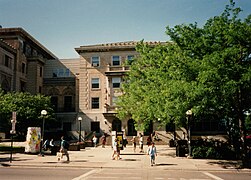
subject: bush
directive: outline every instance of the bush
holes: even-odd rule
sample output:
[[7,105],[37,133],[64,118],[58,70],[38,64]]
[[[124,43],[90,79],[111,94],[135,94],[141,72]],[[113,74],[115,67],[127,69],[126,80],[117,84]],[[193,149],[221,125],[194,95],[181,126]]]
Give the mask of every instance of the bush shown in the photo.
[[228,159],[228,160],[232,159],[236,159],[235,153],[234,152],[231,147],[227,142],[223,142],[216,140],[205,140],[201,139],[192,142],[192,154],[193,158],[210,159]]

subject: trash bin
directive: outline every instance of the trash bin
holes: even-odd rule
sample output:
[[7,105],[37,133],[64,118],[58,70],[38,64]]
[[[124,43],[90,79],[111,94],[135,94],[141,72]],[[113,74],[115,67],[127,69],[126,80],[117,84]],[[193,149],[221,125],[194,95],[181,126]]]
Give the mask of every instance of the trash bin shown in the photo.
[[187,140],[178,140],[176,146],[176,156],[181,157],[185,157],[187,146]]
[[169,139],[169,147],[175,147],[175,142],[172,138],[170,141]]

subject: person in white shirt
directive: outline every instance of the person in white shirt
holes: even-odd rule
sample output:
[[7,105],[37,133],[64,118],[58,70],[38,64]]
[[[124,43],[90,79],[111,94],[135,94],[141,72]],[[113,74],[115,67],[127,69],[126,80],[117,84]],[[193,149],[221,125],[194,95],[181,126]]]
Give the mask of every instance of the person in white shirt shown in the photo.
[[143,136],[140,132],[139,137],[140,135],[139,141],[140,149],[140,153],[141,153],[145,152],[143,150]]
[[147,153],[150,157],[150,163],[152,167],[153,165],[154,163],[155,165],[155,156],[157,156],[157,152],[156,148],[154,144],[154,142],[152,142],[152,145],[148,147]]

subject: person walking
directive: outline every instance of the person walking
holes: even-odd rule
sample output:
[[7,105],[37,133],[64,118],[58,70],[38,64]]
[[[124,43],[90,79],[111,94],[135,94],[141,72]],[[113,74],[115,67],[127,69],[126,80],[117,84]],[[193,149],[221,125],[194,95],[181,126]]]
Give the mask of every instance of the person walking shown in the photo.
[[157,156],[157,150],[155,146],[154,142],[152,142],[152,145],[148,147],[147,153],[150,157],[150,164],[152,167],[154,163],[155,165],[155,156]]
[[145,152],[143,150],[143,136],[140,132],[139,137],[140,137],[139,140],[140,149],[140,153],[141,153]]
[[135,153],[136,151],[136,137],[134,135],[132,139],[131,140],[131,141],[133,145],[133,149]]
[[102,144],[102,148],[105,148],[106,140],[106,134],[103,134],[101,138]]
[[[60,153],[62,153],[61,158],[62,159],[64,154],[65,155],[66,155],[68,163],[70,160],[68,151],[69,145],[69,144],[64,138],[64,136],[62,136],[61,139],[61,144]],[[58,160],[60,160],[59,158]]]
[[93,140],[94,147],[96,148],[97,147],[97,143],[98,139],[97,139],[96,135],[94,135],[92,140]]
[[118,148],[117,138],[115,138],[112,144],[113,153],[112,156],[112,160],[115,160],[115,158],[118,158],[118,150],[117,152]]

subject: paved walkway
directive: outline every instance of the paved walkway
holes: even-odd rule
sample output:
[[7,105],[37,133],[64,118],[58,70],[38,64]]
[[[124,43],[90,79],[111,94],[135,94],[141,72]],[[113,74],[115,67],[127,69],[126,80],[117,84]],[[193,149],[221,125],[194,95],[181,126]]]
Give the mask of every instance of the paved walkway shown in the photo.
[[[48,155],[42,157],[38,155],[15,153],[17,154],[13,154],[13,159],[12,163],[9,162],[10,154],[0,154],[0,164],[3,166],[18,166],[41,167],[60,167],[83,168],[146,168],[150,168],[150,163],[149,156],[138,152],[134,153],[132,146],[128,146],[125,150],[121,151],[121,160],[111,160],[112,151],[111,147],[103,148],[99,146],[98,148],[88,147],[79,151],[69,151],[70,157],[70,162],[66,162],[66,157],[59,161],[58,161],[56,156]],[[161,168],[173,170],[177,170],[212,171],[221,171],[226,170],[239,171],[238,167],[240,162],[236,161],[217,160],[213,160],[191,159],[184,157],[175,157],[175,148],[171,148],[167,146],[163,145],[157,145],[158,156],[156,158],[156,164],[153,168]],[[241,169],[247,171],[251,171],[250,169]]]

